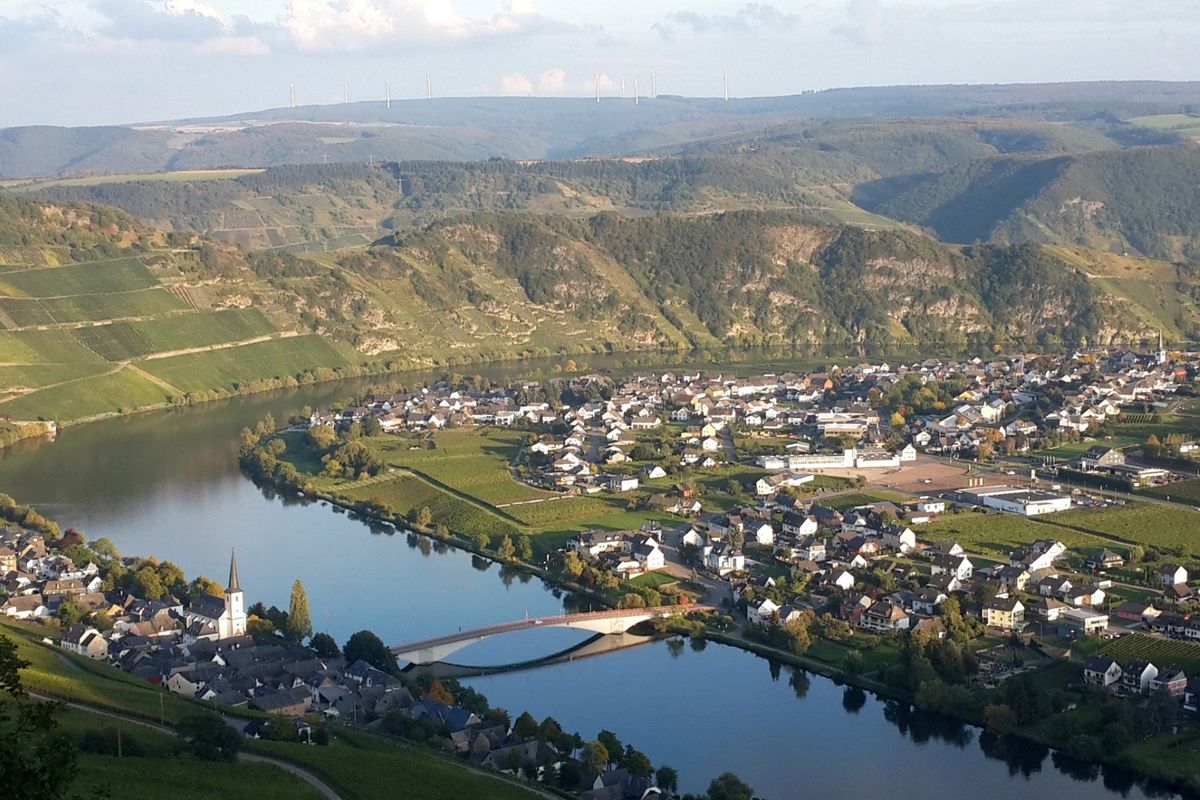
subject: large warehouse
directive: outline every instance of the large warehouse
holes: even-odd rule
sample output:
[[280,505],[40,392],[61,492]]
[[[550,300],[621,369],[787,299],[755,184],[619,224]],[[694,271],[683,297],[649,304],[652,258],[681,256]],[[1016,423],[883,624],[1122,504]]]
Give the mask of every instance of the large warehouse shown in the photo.
[[1025,516],[1033,516],[1067,510],[1071,507],[1071,496],[1046,491],[1006,486],[994,487],[982,487],[960,492],[969,501],[987,507]]

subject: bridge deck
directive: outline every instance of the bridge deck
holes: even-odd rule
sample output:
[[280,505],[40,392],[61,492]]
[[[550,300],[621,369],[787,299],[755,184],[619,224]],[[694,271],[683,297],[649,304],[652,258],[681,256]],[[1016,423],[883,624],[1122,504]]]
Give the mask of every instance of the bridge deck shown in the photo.
[[693,612],[714,611],[714,607],[702,605],[664,606],[647,608],[613,609],[603,611],[568,614],[526,619],[426,639],[392,647],[392,652],[396,654],[407,653],[473,639],[539,627],[558,627],[586,621],[644,616],[660,617]]

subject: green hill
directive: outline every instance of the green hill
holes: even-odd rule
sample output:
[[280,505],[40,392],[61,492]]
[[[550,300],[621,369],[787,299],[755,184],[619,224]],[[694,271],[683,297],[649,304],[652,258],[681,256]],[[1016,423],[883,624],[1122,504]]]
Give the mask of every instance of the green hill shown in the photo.
[[839,225],[812,214],[790,211],[749,211],[686,215],[467,213],[399,231],[371,247],[325,254],[249,252],[190,234],[155,232],[108,208],[0,198],[0,417],[70,421],[356,374],[540,356],[618,351],[817,346],[986,348],[998,343],[1038,347],[1140,341],[1165,328],[1174,339],[1192,336],[1197,330],[1196,289],[1190,276],[1167,268],[1129,274],[1090,251],[1002,245],[952,247],[907,230]]
[[945,241],[1037,242],[1079,246],[1118,252],[1131,251],[1156,258],[1196,261],[1200,253],[1200,146],[1188,144],[1165,147],[1147,147],[1049,157],[1010,157],[981,160],[925,174],[887,178],[856,187],[851,199],[872,211],[929,228]]

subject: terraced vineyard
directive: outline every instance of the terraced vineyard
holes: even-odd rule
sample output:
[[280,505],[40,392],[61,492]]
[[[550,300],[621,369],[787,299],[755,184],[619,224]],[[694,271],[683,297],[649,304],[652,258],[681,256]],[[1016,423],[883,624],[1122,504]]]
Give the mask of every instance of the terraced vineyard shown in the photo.
[[[169,253],[140,258],[121,258],[59,266],[16,266],[0,273],[0,415],[15,420],[73,421],[181,402],[206,394],[222,394],[293,383],[308,378],[333,377],[362,359],[316,335],[292,336],[256,307],[199,308],[193,297],[208,296],[207,288],[163,284],[149,264],[171,263]],[[5,258],[27,257],[27,251],[4,251]],[[45,262],[56,260],[46,253]]]
[[1123,663],[1133,659],[1143,659],[1151,661],[1161,670],[1169,665],[1181,668],[1189,675],[1195,674],[1200,668],[1200,644],[1185,641],[1155,638],[1139,634],[1132,634],[1114,640],[1100,649],[1097,653]]

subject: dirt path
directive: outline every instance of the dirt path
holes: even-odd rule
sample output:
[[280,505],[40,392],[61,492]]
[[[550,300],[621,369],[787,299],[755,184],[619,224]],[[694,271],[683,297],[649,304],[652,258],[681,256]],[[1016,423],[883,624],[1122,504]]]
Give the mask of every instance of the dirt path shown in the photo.
[[281,339],[292,338],[301,334],[295,331],[288,331],[275,334],[267,334],[240,341],[215,344],[155,353],[144,356],[139,360],[148,361],[172,357],[239,347],[263,342],[275,339]]
[[110,370],[101,373],[93,374],[78,378],[74,378],[50,384],[25,391],[16,393],[11,396],[0,399],[0,404],[11,401],[15,399],[65,385],[94,379],[118,373],[128,365],[126,364],[117,364]]
[[176,395],[183,396],[185,393],[167,382],[145,371],[133,364],[128,362],[124,362],[129,371],[153,383],[172,395]]

